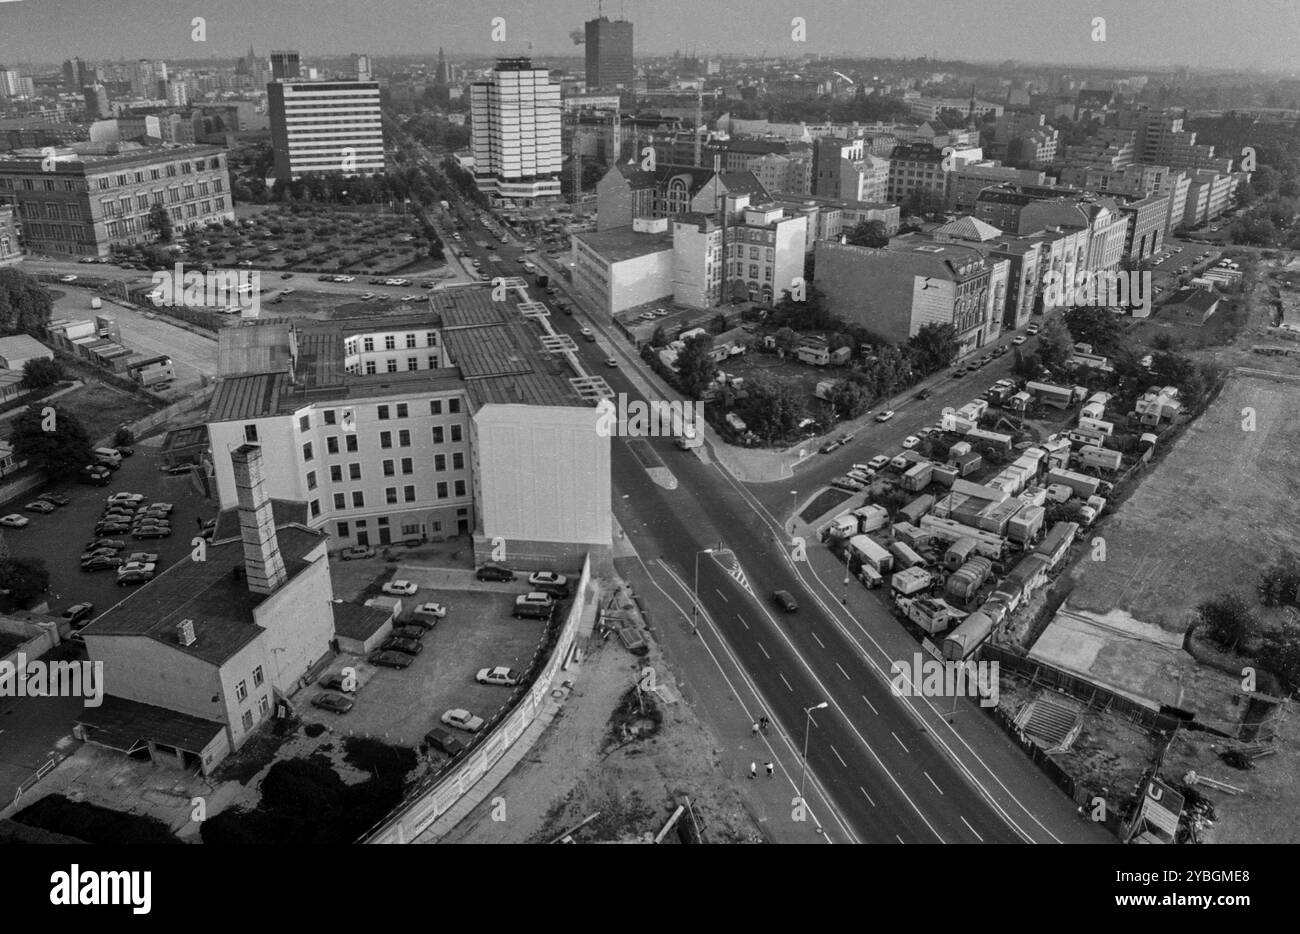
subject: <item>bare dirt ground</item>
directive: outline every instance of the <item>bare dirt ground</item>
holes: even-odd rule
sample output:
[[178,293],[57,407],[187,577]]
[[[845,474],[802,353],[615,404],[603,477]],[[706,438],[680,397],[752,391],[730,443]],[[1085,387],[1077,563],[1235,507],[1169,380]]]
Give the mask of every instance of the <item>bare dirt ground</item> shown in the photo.
[[[1180,633],[1186,629],[1192,612],[1201,601],[1231,589],[1252,590],[1260,568],[1284,549],[1300,550],[1300,475],[1293,468],[1300,451],[1300,421],[1293,416],[1299,385],[1235,375],[1212,406],[1189,430],[1128,501],[1099,527],[1107,548],[1105,561],[1081,561],[1072,572],[1077,581],[1071,600],[1077,608],[1103,613],[1119,607],[1140,619]],[[1253,431],[1244,428],[1247,408],[1253,411]]]
[[[441,841],[445,843],[547,843],[594,814],[599,815],[573,836],[581,842],[630,841],[660,830],[683,797],[690,798],[695,819],[708,843],[764,842],[764,836],[732,783],[723,775],[716,752],[718,744],[685,703],[653,700],[663,720],[649,738],[624,738],[618,708],[636,683],[643,665],[653,666],[662,685],[666,669],[656,645],[644,660],[631,654],[614,638],[604,642],[597,636],[589,642],[573,695],[527,757],[483,804]],[[653,731],[653,717],[632,715],[630,725]],[[495,798],[504,799],[504,807],[492,804]]]

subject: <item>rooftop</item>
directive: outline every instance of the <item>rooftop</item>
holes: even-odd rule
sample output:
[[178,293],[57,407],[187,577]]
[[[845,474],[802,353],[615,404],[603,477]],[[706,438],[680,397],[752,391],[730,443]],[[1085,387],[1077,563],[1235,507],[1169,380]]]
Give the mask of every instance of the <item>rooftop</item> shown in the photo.
[[92,739],[99,744],[126,752],[137,752],[148,742],[174,747],[195,754],[201,753],[226,728],[222,723],[107,694],[99,707],[84,707],[77,716],[77,722],[88,728]]
[[[244,543],[237,536],[221,542],[215,534],[203,562],[180,560],[101,615],[83,631],[87,637],[110,636],[132,636],[149,638],[214,665],[221,665],[265,630],[254,622],[253,611],[267,596],[250,591],[242,574],[236,576],[235,568],[244,569]],[[308,565],[305,557],[325,540],[325,534],[297,525],[279,525],[285,507],[276,510],[278,546],[287,572],[286,588]],[[196,641],[188,647],[177,641],[176,625],[186,618],[193,621]]]
[[578,233],[573,235],[572,239],[580,241],[592,249],[609,262],[615,263],[673,249],[673,241],[671,232],[655,233],[638,232],[631,226],[622,226],[603,231]]
[[363,605],[341,601],[333,603],[334,629],[337,636],[365,641],[394,616],[391,608]]

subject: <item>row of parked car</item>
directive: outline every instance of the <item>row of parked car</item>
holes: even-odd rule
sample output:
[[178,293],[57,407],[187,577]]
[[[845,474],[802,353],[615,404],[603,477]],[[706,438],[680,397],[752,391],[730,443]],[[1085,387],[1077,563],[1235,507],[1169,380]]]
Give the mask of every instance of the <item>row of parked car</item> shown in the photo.
[[124,556],[126,541],[111,536],[129,534],[133,540],[166,538],[172,534],[170,516],[174,504],[163,502],[145,504],[143,494],[121,492],[108,496],[102,517],[94,527],[95,538],[87,543],[81,556],[81,570],[86,571],[115,570],[118,586],[143,583],[156,577],[158,554],[149,552],[133,552]]

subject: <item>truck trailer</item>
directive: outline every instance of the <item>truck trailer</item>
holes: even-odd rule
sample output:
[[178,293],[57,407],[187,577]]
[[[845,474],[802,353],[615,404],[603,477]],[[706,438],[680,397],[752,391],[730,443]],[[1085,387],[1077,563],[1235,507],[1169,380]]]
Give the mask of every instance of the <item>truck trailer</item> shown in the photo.
[[860,534],[850,538],[849,543],[850,553],[856,557],[864,565],[869,566],[882,575],[889,573],[893,570],[894,562],[893,555],[882,546],[865,535]]

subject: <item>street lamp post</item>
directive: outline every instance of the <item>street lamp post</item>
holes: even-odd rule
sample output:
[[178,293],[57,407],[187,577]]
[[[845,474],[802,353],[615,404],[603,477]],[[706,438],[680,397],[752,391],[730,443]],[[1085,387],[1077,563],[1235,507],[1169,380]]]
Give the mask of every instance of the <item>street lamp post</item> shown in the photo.
[[802,766],[799,799],[801,806],[804,802],[804,792],[807,770],[807,755],[812,711],[828,707],[828,702],[825,701],[805,709],[805,734],[803,747]]
[[693,631],[697,631],[698,601],[699,556],[702,554],[713,554],[715,549],[711,548],[705,548],[696,552],[695,557],[694,582],[692,596],[692,625]]
[[791,525],[792,533],[797,524],[798,519],[797,512],[798,500],[797,502],[798,490],[791,490],[792,500],[792,512]]

